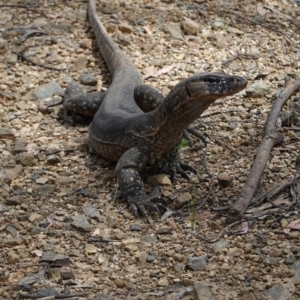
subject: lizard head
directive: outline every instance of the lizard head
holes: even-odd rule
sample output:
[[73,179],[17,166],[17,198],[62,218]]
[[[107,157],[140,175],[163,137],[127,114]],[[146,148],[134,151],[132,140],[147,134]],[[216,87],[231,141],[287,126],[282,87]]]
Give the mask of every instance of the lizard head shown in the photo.
[[237,93],[245,88],[247,84],[247,80],[245,78],[238,76],[233,76],[220,72],[216,72],[214,73],[200,73],[188,78],[185,83],[186,91],[190,98],[206,98],[210,100],[214,100],[219,98],[228,96]]

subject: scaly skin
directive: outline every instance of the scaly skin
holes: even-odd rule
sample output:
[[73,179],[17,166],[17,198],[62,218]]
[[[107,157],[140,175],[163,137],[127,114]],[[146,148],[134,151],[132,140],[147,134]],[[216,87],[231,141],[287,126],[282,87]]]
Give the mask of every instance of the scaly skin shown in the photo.
[[112,82],[107,91],[98,110],[95,115],[89,129],[89,139],[94,150],[100,155],[112,161],[117,161],[117,165],[115,170],[121,190],[127,197],[129,206],[136,216],[139,210],[148,220],[147,209],[158,210],[152,198],[147,196],[144,191],[143,183],[139,174],[147,163],[153,163],[159,157],[169,152],[180,140],[185,129],[209,107],[213,102],[219,98],[235,94],[245,88],[248,80],[238,76],[232,76],[221,73],[201,73],[190,77],[178,83],[153,111],[146,113],[136,104],[134,96],[135,91],[143,82],[137,69],[129,59],[110,38],[97,16],[94,0],[90,0],[88,7],[89,20],[95,34],[101,52],[108,66],[112,76]]

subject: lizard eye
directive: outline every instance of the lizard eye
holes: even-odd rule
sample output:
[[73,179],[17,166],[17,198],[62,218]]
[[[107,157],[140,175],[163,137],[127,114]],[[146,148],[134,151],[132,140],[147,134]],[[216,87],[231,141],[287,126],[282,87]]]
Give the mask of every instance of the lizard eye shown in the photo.
[[206,80],[206,82],[210,83],[214,83],[218,82],[218,79],[213,77],[208,77]]

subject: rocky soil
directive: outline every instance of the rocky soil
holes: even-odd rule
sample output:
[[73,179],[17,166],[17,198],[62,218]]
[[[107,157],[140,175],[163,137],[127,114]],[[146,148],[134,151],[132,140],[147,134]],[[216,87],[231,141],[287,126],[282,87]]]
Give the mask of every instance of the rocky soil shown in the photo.
[[[110,75],[100,54],[86,18],[86,2],[55,0],[16,0],[0,4],[0,249],[0,299],[105,299],[300,299],[300,192],[299,181],[294,183],[270,199],[248,209],[245,221],[230,227],[226,220],[226,211],[215,208],[231,205],[238,197],[255,158],[255,154],[262,138],[263,128],[277,92],[284,87],[284,80],[287,75],[293,78],[300,77],[300,45],[299,41],[300,9],[296,1],[279,0],[267,1],[144,0],[134,1],[97,1],[98,12],[105,27],[142,73],[146,82],[165,94],[179,81],[198,72],[222,70],[227,73],[244,76],[249,82],[248,88],[234,96],[219,100],[204,113],[200,121],[207,127],[198,129],[205,137],[207,145],[195,138],[192,147],[186,146],[181,149],[183,159],[196,167],[198,174],[191,174],[191,182],[178,177],[172,186],[167,174],[144,176],[148,194],[158,185],[170,208],[162,217],[152,213],[150,224],[141,218],[135,220],[118,191],[113,164],[88,151],[87,143],[88,125],[71,126],[62,120],[62,105],[46,108],[52,104],[59,104],[69,82],[76,81],[84,85],[87,91],[104,91],[109,86]],[[278,129],[285,137],[284,143],[273,149],[257,191],[259,195],[299,172],[300,151],[300,103],[298,94],[290,98],[277,122]]]

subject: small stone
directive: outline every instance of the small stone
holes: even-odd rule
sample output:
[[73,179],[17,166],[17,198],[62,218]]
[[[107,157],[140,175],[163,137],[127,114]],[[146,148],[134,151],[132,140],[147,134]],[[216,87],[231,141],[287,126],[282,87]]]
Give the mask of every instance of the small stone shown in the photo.
[[224,20],[221,18],[216,17],[214,21],[212,27],[216,29],[219,29],[224,27]]
[[85,249],[85,251],[89,254],[94,254],[98,252],[98,248],[92,244],[86,244]]
[[178,197],[175,199],[174,203],[175,207],[179,208],[186,204],[188,204],[192,199],[192,197],[190,193],[188,192],[183,192],[185,193],[180,193]]
[[108,219],[108,224],[109,228],[117,228],[118,224],[118,219],[112,216],[109,216]]
[[294,256],[292,252],[289,252],[287,256],[286,255],[285,263],[288,264],[292,264],[296,261],[295,260]]
[[148,254],[146,251],[142,251],[144,252],[140,252],[138,256],[138,259],[141,264],[143,264],[147,262]]
[[56,82],[54,81],[47,84],[37,87],[33,92],[33,96],[37,99],[35,100],[41,100],[52,97],[55,94],[63,96],[64,92],[64,88],[63,90],[60,85]]
[[123,288],[125,285],[126,284],[124,280],[117,278],[117,280],[116,278],[114,282],[115,284],[118,288]]
[[205,270],[206,266],[206,261],[204,257],[202,256],[198,256],[200,257],[189,257],[186,265],[186,269],[197,270],[195,271]]
[[179,39],[183,39],[183,34],[182,36],[181,28],[179,23],[169,23],[164,26],[165,33],[166,32],[170,34],[172,38]]
[[223,187],[223,188],[232,186],[233,182],[233,180],[232,176],[226,173],[223,173],[218,175],[218,182],[221,187]]
[[39,190],[41,194],[51,194],[55,191],[56,187],[56,185],[44,184],[46,185],[41,186]]
[[33,155],[29,153],[25,152],[23,152],[16,155],[16,162],[22,165],[23,166],[34,166],[35,164],[35,160]]
[[20,238],[8,238],[10,239],[5,239],[3,240],[3,244],[5,247],[9,247],[11,248],[16,246],[21,245],[24,243],[24,240]]
[[126,36],[122,35],[124,34],[119,34],[118,37],[118,43],[124,46],[129,46],[131,44],[131,40]]
[[21,164],[17,164],[17,165],[10,167],[4,168],[4,174],[3,179],[5,183],[9,183],[13,180],[20,174],[21,174],[23,170],[23,166]]
[[189,35],[197,35],[200,29],[200,24],[186,17],[184,17],[181,22],[182,25],[185,33]]
[[[8,138],[12,139],[14,138],[14,134],[12,130],[8,128],[4,128],[0,127],[0,138]],[[4,110],[3,113],[5,114]],[[2,109],[1,112],[2,114]]]
[[270,265],[277,265],[278,262],[280,258],[271,257],[267,257],[264,259],[264,263]]
[[92,225],[88,222],[87,218],[83,215],[77,215],[73,217],[73,221],[71,225],[72,227],[81,232],[89,232],[93,230],[93,229]]
[[88,61],[87,60],[86,56],[84,55],[80,55],[76,61],[75,60],[74,66],[73,68],[77,71],[79,71],[86,67]]
[[184,267],[184,265],[179,263],[174,263],[172,267],[175,272],[177,273],[181,273]]
[[265,82],[261,80],[257,81],[256,81],[246,89],[246,96],[248,97],[255,98],[259,98],[266,95],[270,92],[270,88],[268,84]]
[[283,250],[281,249],[272,249],[273,256],[278,257],[282,256],[283,252]]
[[10,65],[15,65],[17,63],[18,59],[18,55],[17,55],[13,53],[11,54],[6,55],[5,62]]
[[23,201],[23,196],[19,195],[15,195],[17,196],[13,196],[9,198],[5,201],[5,204],[10,206],[13,205],[18,205],[22,203]]
[[285,228],[288,224],[288,223],[287,219],[284,219],[284,218],[280,220],[280,224],[282,228]]
[[223,228],[221,225],[211,220],[207,220],[207,224],[210,229],[214,231],[221,231]]
[[27,140],[23,138],[20,138],[15,140],[15,144],[13,149],[12,152],[13,154],[17,154],[23,152],[27,152],[26,143],[27,145]]
[[68,255],[58,254],[51,251],[46,251],[45,253],[44,251],[42,258],[41,256],[40,262],[46,262],[52,265],[63,266],[69,265],[70,263],[70,258]]
[[54,165],[61,162],[58,156],[54,154],[47,156],[47,163],[51,165]]
[[18,262],[20,258],[18,254],[14,251],[9,251],[7,254],[7,258],[9,262],[13,264],[14,263]]
[[209,287],[199,284],[195,284],[193,287],[193,300],[213,300],[215,299],[211,292]]
[[105,257],[101,254],[99,254],[98,257],[98,262],[100,265],[104,263],[106,261]]
[[229,242],[225,240],[220,240],[217,242],[212,244],[212,251],[217,254],[218,253],[222,252],[222,250],[228,248],[229,246]]
[[29,221],[33,223],[34,222],[37,220],[41,219],[43,216],[35,212],[34,212],[30,215],[29,220]]
[[184,255],[183,255],[179,253],[175,253],[173,256],[174,260],[179,262],[183,262],[185,258]]
[[74,273],[70,270],[61,270],[60,272],[62,280],[66,280],[75,279],[75,277]]
[[142,235],[140,239],[140,242],[147,245],[147,244],[152,245],[150,244],[155,244],[157,241],[157,237],[154,235]]
[[139,224],[131,224],[130,226],[130,230],[133,231],[142,231],[142,226]]
[[169,285],[168,279],[166,278],[162,278],[158,281],[157,285],[163,287],[165,287]]
[[287,299],[291,298],[291,294],[288,288],[282,285],[274,285],[269,289],[265,291],[265,293],[267,297],[267,299],[276,299],[280,300]]
[[35,180],[36,183],[40,184],[44,184],[48,182],[49,178],[45,176],[44,177],[40,177]]
[[131,26],[128,24],[124,22],[123,22],[118,25],[118,29],[123,33],[125,33],[129,34],[133,32],[133,30],[132,26]]
[[172,183],[168,176],[164,174],[156,174],[158,175],[150,176],[149,176],[147,180],[149,184],[154,185],[152,186],[163,185],[172,185]]
[[97,84],[97,79],[91,74],[85,74],[81,76],[80,76],[79,80],[81,84],[86,85],[92,86],[96,86]]
[[156,258],[156,256],[152,254],[149,254],[147,258],[147,262],[152,263]]
[[173,230],[171,227],[165,227],[163,228],[159,228],[156,232],[156,234],[171,234]]

